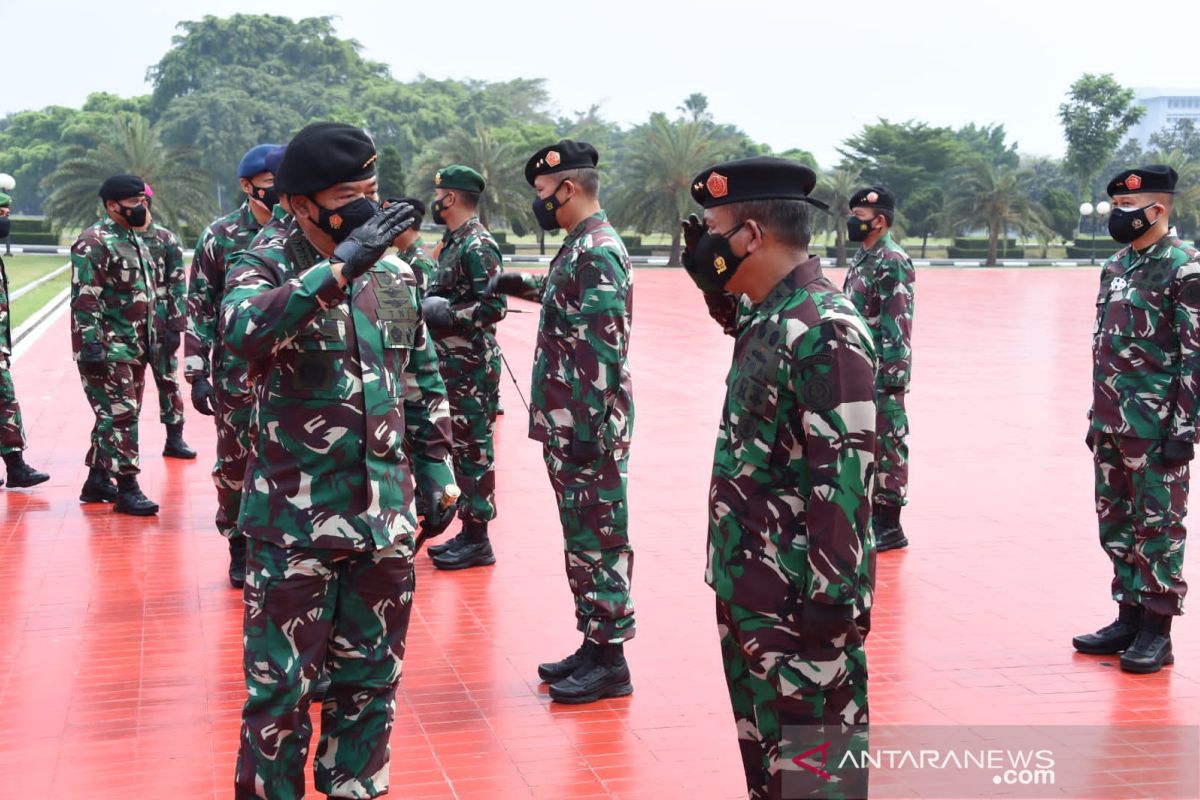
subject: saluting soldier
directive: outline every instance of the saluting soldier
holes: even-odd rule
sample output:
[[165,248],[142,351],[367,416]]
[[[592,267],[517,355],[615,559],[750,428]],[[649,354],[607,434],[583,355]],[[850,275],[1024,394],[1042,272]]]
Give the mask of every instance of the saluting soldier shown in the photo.
[[[749,796],[754,800],[785,797],[866,797],[865,774],[838,769],[839,759],[821,760],[820,747],[831,740],[841,747],[863,747],[868,716],[865,645],[873,583],[873,545],[869,525],[875,446],[875,354],[872,334],[850,301],[823,275],[818,258],[807,253],[811,235],[808,205],[817,178],[811,169],[790,160],[760,157],[722,163],[701,172],[693,181],[691,195],[704,208],[703,223],[693,214],[684,223],[687,269],[704,293],[712,314],[735,340],[709,490],[708,558],[706,580],[716,593],[716,619]],[[833,776],[826,780],[792,760],[798,757]]]

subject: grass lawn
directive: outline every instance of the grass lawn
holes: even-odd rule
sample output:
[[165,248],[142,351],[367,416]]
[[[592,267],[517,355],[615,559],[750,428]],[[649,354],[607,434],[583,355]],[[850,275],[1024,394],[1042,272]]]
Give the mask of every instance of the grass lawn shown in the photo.
[[22,323],[64,289],[70,286],[71,275],[68,271],[40,286],[15,301],[10,307],[11,318],[10,322],[12,330],[16,330]]
[[[69,257],[58,255],[16,255],[4,257],[0,250],[0,258],[3,258],[8,279],[10,293],[63,265],[69,262]],[[66,270],[63,275],[69,282],[70,270]]]

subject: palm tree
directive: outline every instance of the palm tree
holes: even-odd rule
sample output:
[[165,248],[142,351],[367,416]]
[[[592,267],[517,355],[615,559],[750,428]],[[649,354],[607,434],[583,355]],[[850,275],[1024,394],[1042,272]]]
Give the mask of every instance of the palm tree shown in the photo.
[[971,227],[985,227],[989,238],[987,266],[996,266],[999,238],[1013,228],[1025,235],[1043,235],[1046,225],[1044,208],[1032,198],[1029,184],[1033,176],[1029,171],[1011,167],[993,165],[980,159],[967,165],[952,184],[943,214],[947,226],[956,229]]
[[836,255],[836,265],[841,267],[846,265],[847,233],[845,221],[850,214],[849,201],[856,190],[860,188],[861,180],[860,170],[851,166],[844,166],[828,172],[818,183],[814,195],[829,205],[829,213],[814,214],[814,230],[835,233]]
[[610,206],[614,220],[624,227],[632,227],[640,233],[670,231],[673,236],[668,266],[679,266],[681,237],[680,220],[696,209],[690,197],[691,180],[705,167],[719,160],[721,143],[711,136],[712,126],[701,120],[669,120],[662,113],[655,113],[648,122],[634,129],[628,137],[628,147],[623,164],[623,178]]
[[145,118],[135,115],[124,115],[115,119],[100,144],[90,151],[75,146],[42,183],[50,193],[44,208],[57,229],[90,224],[104,214],[98,207],[98,190],[103,181],[111,175],[124,172],[139,175],[155,189],[154,217],[170,227],[184,223],[196,229],[208,224],[218,210],[210,191],[214,181],[197,166],[199,150],[191,147],[174,148],[163,145],[158,133]]
[[514,143],[496,141],[490,129],[477,122],[473,130],[459,128],[432,142],[414,167],[415,185],[421,187],[433,187],[433,174],[440,168],[450,164],[462,164],[476,170],[484,178],[485,186],[478,211],[480,220],[485,227],[489,227],[489,219],[499,222],[531,222],[532,213],[530,207],[531,196],[523,178],[523,167],[528,154],[519,152]]

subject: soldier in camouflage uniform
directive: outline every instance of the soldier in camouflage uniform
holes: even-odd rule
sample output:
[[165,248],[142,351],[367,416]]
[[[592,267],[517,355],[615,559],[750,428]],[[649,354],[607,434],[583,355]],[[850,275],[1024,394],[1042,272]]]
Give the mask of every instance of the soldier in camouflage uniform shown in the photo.
[[168,430],[163,456],[192,460],[197,454],[183,439],[184,415],[183,401],[178,378],[178,352],[187,323],[185,302],[187,290],[183,260],[183,250],[178,236],[155,222],[153,216],[153,191],[148,183],[145,187],[148,223],[139,233],[146,246],[155,269],[156,291],[154,321],[157,344],[150,354],[149,362],[159,395],[160,420]]
[[[5,462],[7,473],[7,483],[10,488],[24,488],[42,483],[49,479],[49,475],[34,469],[24,461],[23,452],[26,447],[26,439],[11,373],[12,341],[11,333],[8,280],[4,262],[0,259],[0,413],[0,454]],[[0,239],[7,239],[11,225],[10,215],[11,197],[0,191]]]
[[238,209],[210,224],[201,235],[194,251],[187,296],[188,315],[185,357],[185,377],[191,385],[192,404],[200,413],[214,417],[217,433],[217,456],[211,472],[217,492],[216,528],[228,541],[230,557],[228,577],[234,589],[244,585],[246,543],[236,527],[249,449],[253,398],[247,381],[246,362],[230,353],[223,343],[219,322],[220,305],[225,290],[229,258],[247,247],[263,226],[270,220],[278,198],[265,158],[279,146],[262,143],[250,149],[240,161],[237,172],[246,198]]
[[430,256],[428,248],[420,234],[420,225],[424,218],[426,211],[425,203],[416,198],[405,197],[396,199],[388,199],[383,202],[384,209],[394,203],[407,203],[417,212],[416,224],[398,237],[394,244],[403,260],[411,266],[418,282],[419,292],[422,297],[437,267],[436,261]]
[[87,398],[96,417],[86,461],[90,473],[79,496],[82,502],[113,502],[117,512],[140,516],[157,514],[158,506],[144,496],[139,485],[138,424],[148,356],[157,343],[153,321],[156,293],[155,270],[146,245],[136,231],[149,221],[142,178],[124,173],[108,178],[99,190],[108,217],[83,231],[72,247],[72,346]]
[[302,799],[311,729],[308,710],[317,676],[324,670],[331,680],[322,701],[320,738],[314,765],[316,790],[332,798],[372,798],[388,793],[389,743],[414,587],[413,560],[417,525],[413,480],[423,486],[425,528],[446,527],[454,506],[441,503],[443,488],[453,484],[449,406],[415,293],[416,279],[404,263],[381,257],[397,235],[413,223],[412,207],[397,205],[380,212],[375,202],[375,147],[365,132],[344,124],[316,123],[305,127],[290,143],[276,178],[295,218],[286,231],[232,257],[223,306],[224,346],[249,363],[256,425],[238,528],[248,539],[244,627],[244,664],[249,695],[245,705],[235,787],[236,798]]
[[915,272],[911,259],[890,234],[895,211],[895,198],[885,187],[871,186],[856,192],[849,201],[848,239],[862,243],[846,274],[843,290],[871,328],[879,361],[876,383],[876,478],[872,503],[872,525],[878,552],[906,547],[908,542],[900,522],[901,509],[906,502],[908,479],[908,419],[905,407],[905,396],[910,379],[912,355],[911,340],[914,303]]
[[459,511],[464,528],[447,544],[430,548],[434,564],[438,569],[455,570],[496,563],[488,532],[488,522],[496,517],[494,451],[494,430],[500,378],[500,352],[495,337],[496,323],[506,315],[506,298],[483,295],[490,279],[501,271],[501,256],[498,245],[476,215],[484,180],[476,171],[460,165],[450,165],[436,172],[433,222],[445,225],[447,231],[422,303],[425,320],[434,337],[442,375],[448,390],[454,424],[454,460],[458,484],[464,493]]
[[1168,232],[1177,178],[1176,170],[1159,164],[1120,172],[1107,186],[1114,205],[1108,228],[1115,241],[1127,245],[1110,258],[1102,269],[1093,342],[1093,400],[1086,442],[1094,457],[1100,541],[1113,566],[1112,596],[1119,606],[1118,619],[1096,632],[1074,637],[1074,649],[1089,654],[1121,653],[1121,669],[1137,673],[1155,672],[1174,661],[1170,633],[1174,616],[1181,614],[1187,587],[1182,572],[1189,474],[1200,411],[1200,253]]
[[623,645],[635,635],[634,610],[630,595],[633,554],[628,535],[627,464],[635,415],[627,360],[632,317],[632,267],[626,248],[599,204],[598,153],[590,144],[566,140],[537,151],[525,167],[525,177],[537,193],[533,206],[539,225],[547,230],[561,228],[569,233],[545,276],[509,272],[494,279],[489,289],[543,304],[533,367],[529,436],[541,442],[564,533],[566,572],[575,603],[575,618],[584,640],[575,652],[560,661],[540,664],[537,670],[554,700],[566,703],[584,703],[633,692]]
[[[865,645],[873,587],[873,542],[869,532],[869,489],[874,472],[875,356],[872,334],[852,303],[823,276],[818,258],[807,253],[811,230],[806,203],[817,179],[811,169],[785,159],[753,158],[719,164],[698,174],[691,195],[705,208],[703,224],[694,214],[684,223],[686,267],[706,296],[711,314],[736,341],[715,453],[709,503],[707,583],[714,589],[723,660],[750,798],[866,796],[865,774],[839,771],[840,758],[820,757],[821,747],[827,740],[858,749],[864,748],[868,715]],[[831,775],[827,780],[793,760],[797,757]]]

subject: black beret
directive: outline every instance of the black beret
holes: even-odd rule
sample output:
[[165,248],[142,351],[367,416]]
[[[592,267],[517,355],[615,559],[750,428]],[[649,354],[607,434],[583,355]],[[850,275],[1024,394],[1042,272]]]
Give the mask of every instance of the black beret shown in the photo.
[[341,123],[320,122],[308,125],[295,135],[287,145],[276,176],[276,187],[282,194],[297,195],[312,194],[341,183],[365,180],[374,176],[377,153],[371,137],[359,128]]
[[695,201],[706,208],[732,203],[772,199],[795,199],[817,204],[808,197],[816,184],[816,174],[811,168],[793,160],[771,157],[753,157],[718,164],[699,173],[692,182],[691,193]]
[[525,167],[525,178],[532,187],[537,176],[570,170],[594,168],[598,165],[598,152],[595,147],[585,142],[577,142],[567,138],[557,143],[546,147],[538,151],[530,158]]
[[386,208],[392,205],[404,203],[413,207],[419,218],[423,219],[427,210],[425,203],[421,199],[410,197],[406,197],[394,198],[390,197],[383,200],[382,207]]
[[1174,193],[1178,177],[1176,170],[1166,165],[1151,165],[1143,167],[1126,170],[1116,175],[1107,185],[1107,195],[1112,196],[1140,193]]
[[860,207],[872,208],[895,211],[895,198],[890,191],[881,186],[871,186],[862,189],[855,193],[849,200],[848,207],[852,209]]
[[100,198],[107,201],[111,200],[118,201],[145,194],[146,188],[146,182],[140,177],[130,174],[118,174],[110,177],[103,182],[99,191]]

